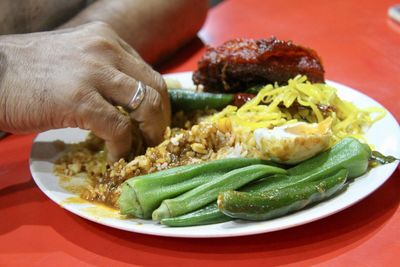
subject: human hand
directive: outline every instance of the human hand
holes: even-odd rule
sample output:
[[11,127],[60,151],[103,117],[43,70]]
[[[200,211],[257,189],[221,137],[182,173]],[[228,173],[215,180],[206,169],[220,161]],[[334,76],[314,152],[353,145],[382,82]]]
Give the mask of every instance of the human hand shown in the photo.
[[135,93],[139,80],[146,85],[146,93],[140,105],[130,113],[130,117],[138,123],[146,144],[152,146],[157,144],[162,140],[163,132],[170,122],[170,106],[166,86],[160,74],[156,72],[106,24],[97,22],[58,31],[18,35],[0,36],[0,129],[15,133],[38,132],[54,128],[77,127],[90,130],[96,135],[105,140],[110,160],[114,161],[128,154],[132,141],[131,131],[132,125],[129,117],[119,112],[113,105],[127,106]]

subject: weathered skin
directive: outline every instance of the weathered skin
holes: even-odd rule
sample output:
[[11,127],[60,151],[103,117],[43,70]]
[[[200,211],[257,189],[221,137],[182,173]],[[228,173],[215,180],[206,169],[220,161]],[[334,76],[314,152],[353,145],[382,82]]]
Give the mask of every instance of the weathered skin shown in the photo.
[[[193,37],[204,21],[207,10],[207,1],[201,0],[192,1],[178,0],[169,1],[151,0],[102,0],[96,1],[85,8],[85,1],[73,0],[5,0],[0,2],[0,34],[9,34],[0,36],[0,130],[16,133],[38,132],[50,129],[66,127],[78,127],[90,130],[106,141],[110,161],[116,160],[128,154],[133,138],[131,120],[117,111],[114,105],[126,106],[134,94],[138,80],[144,82],[147,87],[146,96],[138,108],[129,115],[138,126],[147,145],[153,146],[160,142],[164,131],[170,122],[170,105],[165,84],[160,74],[152,69],[146,62],[155,63]],[[60,30],[47,31],[55,27]],[[32,31],[44,31],[36,33],[27,33]]]

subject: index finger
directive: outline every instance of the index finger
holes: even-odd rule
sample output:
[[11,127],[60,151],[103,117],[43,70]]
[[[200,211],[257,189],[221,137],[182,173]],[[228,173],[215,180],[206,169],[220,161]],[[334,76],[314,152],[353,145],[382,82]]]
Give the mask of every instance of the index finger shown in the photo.
[[77,126],[81,128],[90,130],[97,136],[104,140],[108,151],[108,160],[112,162],[116,161],[121,158],[127,156],[131,150],[132,138],[131,134],[132,130],[131,122],[128,116],[122,114],[113,106],[104,99],[101,95],[94,91],[90,96],[86,98],[86,102],[83,103],[77,108],[76,113],[78,123]]

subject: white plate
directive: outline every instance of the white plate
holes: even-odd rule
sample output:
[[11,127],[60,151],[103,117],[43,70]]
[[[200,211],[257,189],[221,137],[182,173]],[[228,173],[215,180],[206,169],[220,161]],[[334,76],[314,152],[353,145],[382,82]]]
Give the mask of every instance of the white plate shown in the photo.
[[[119,219],[117,212],[108,211],[101,206],[90,203],[75,203],[68,200],[77,196],[62,188],[59,184],[58,179],[53,173],[53,161],[58,157],[60,152],[53,144],[53,140],[61,140],[67,143],[77,142],[83,140],[87,132],[79,129],[68,128],[64,129],[47,131],[38,135],[33,144],[30,160],[30,170],[35,181],[41,190],[52,200],[71,212],[95,222],[112,227],[133,232],[162,236],[203,238],[208,237],[224,237],[248,235],[275,231],[303,224],[323,218],[340,211],[352,205],[366,197],[378,188],[389,178],[396,168],[397,162],[372,169],[369,173],[356,179],[347,190],[334,198],[293,214],[272,220],[259,222],[246,222],[240,220],[217,224],[204,226],[173,228],[166,227],[151,221],[136,219]],[[375,149],[385,154],[400,157],[400,130],[397,122],[389,112],[385,118],[373,125],[366,135],[369,142],[375,145]],[[372,99],[346,86],[333,82],[327,82],[337,88],[340,96],[355,103],[360,107],[382,106]],[[193,86],[190,72],[165,75],[180,81],[183,87]]]

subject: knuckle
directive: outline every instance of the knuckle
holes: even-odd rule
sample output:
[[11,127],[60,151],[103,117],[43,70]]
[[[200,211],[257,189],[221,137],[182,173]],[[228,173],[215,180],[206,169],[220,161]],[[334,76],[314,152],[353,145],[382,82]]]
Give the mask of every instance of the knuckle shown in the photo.
[[110,25],[107,23],[103,21],[95,21],[88,23],[87,26],[92,28],[99,29],[104,30],[102,29],[106,30],[111,29]]
[[100,35],[99,35],[92,37],[89,41],[89,42],[88,46],[91,47],[97,48],[101,50],[115,50],[116,46],[115,43],[108,38]]
[[74,72],[74,80],[72,81],[75,85],[76,90],[84,88],[96,88],[104,84],[113,77],[112,71],[112,67],[100,59],[96,59],[94,56],[84,55],[80,63],[79,70]]
[[71,95],[71,99],[73,102],[74,103],[89,103],[92,101],[93,95],[94,95],[92,91],[88,89],[85,86],[79,85],[72,90]]
[[92,74],[99,73],[103,74],[107,73],[107,67],[109,66],[105,65],[105,63],[100,61],[100,60],[93,58],[95,57],[88,56],[84,61],[83,63],[85,68],[84,69],[84,75],[89,77]]
[[113,77],[112,76],[111,83],[118,89],[126,87],[133,88],[134,88],[134,86],[133,81],[127,76],[122,74],[118,74]]
[[91,90],[83,89],[78,89],[73,91],[72,96],[69,102],[72,103],[67,114],[71,114],[72,113],[75,120],[75,125],[80,128],[85,129],[89,129],[93,126],[92,123],[92,116],[97,107],[95,105],[95,100],[96,96]]
[[143,64],[143,63],[139,58],[135,57],[131,57],[131,62],[129,62],[132,66],[134,68],[139,72],[146,73],[147,69],[145,64]]

